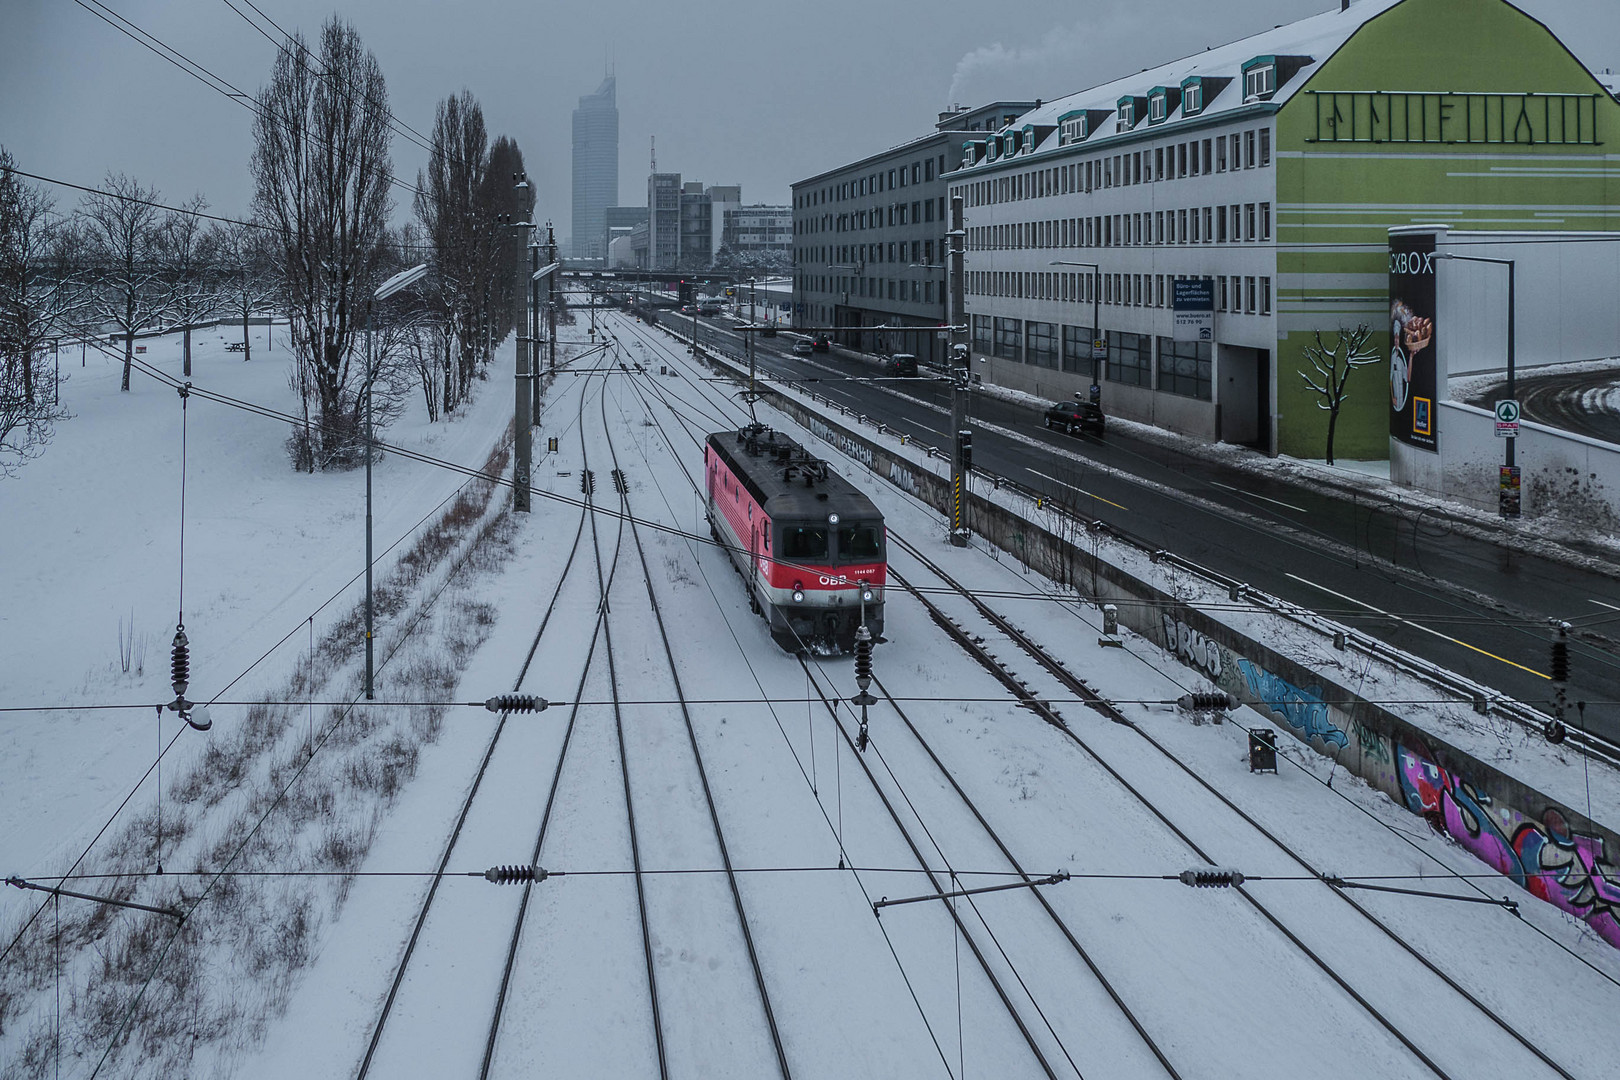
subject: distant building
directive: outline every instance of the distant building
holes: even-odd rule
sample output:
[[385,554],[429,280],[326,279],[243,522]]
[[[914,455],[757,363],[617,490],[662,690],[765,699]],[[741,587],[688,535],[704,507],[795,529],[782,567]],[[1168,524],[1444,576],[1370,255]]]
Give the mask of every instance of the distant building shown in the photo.
[[682,188],[680,207],[679,249],[675,268],[683,270],[696,270],[708,267],[713,260],[713,208],[711,199],[705,192],[700,182],[686,182]]
[[741,205],[726,210],[720,245],[743,263],[758,261],[761,256],[773,254],[790,254],[792,249],[793,208],[789,206]]
[[675,270],[680,259],[682,227],[682,182],[680,173],[652,173],[648,178],[648,243],[647,268],[655,270]]
[[838,326],[840,343],[855,349],[907,351],[930,363],[943,359],[946,344],[937,333],[867,332],[864,328],[878,326],[938,327],[945,322],[945,232],[949,228],[945,176],[961,164],[963,139],[992,127],[1007,126],[1037,102],[997,102],[975,109],[953,109],[940,114],[934,132],[793,184],[794,321],[799,326]]
[[648,206],[609,206],[604,209],[603,245],[605,250],[613,238],[647,221],[649,214]]
[[615,77],[609,75],[594,93],[580,97],[578,107],[573,111],[572,176],[572,252],[575,257],[600,259],[606,256],[604,211],[618,203],[619,166],[618,153],[619,132]]
[[723,242],[725,216],[741,205],[741,189],[739,185],[718,185],[706,187],[705,192],[711,202],[711,212],[710,260],[718,253]]

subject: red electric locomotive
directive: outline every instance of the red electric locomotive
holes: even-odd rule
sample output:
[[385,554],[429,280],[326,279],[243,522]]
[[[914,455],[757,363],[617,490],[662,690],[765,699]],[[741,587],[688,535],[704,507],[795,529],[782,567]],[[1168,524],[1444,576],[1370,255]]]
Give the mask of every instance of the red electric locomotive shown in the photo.
[[741,429],[710,434],[705,449],[707,508],[712,533],[725,544],[748,589],[752,608],[766,619],[774,639],[787,650],[852,651],[856,630],[864,622],[875,639],[881,639],[886,571],[886,535],[883,517],[869,498],[787,436],[758,424]]

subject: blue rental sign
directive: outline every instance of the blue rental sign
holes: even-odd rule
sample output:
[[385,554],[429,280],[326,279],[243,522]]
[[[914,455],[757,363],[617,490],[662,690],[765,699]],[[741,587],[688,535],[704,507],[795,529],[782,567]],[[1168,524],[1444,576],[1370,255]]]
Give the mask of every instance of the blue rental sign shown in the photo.
[[1188,278],[1173,280],[1173,339],[1179,341],[1213,342],[1214,285],[1212,278]]

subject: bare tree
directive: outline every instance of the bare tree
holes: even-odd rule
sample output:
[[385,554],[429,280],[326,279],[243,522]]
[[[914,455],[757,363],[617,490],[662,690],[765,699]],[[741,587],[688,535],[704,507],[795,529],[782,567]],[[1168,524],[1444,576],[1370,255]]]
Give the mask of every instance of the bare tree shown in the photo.
[[[279,236],[276,262],[291,320],[291,336],[298,369],[291,380],[303,399],[306,425],[293,444],[297,465],[310,468],[353,461],[359,441],[362,372],[351,368],[363,323],[365,294],[376,283],[389,211],[390,158],[386,83],[375,55],[364,48],[355,29],[335,16],[322,27],[317,57],[312,57],[300,34],[279,52],[269,85],[261,91],[252,163],[258,216]],[[307,423],[312,399],[318,411],[318,428],[312,431]]]
[[217,226],[209,232],[208,245],[218,266],[221,310],[226,310],[241,321],[243,361],[251,360],[250,319],[279,297],[279,280],[275,273],[273,239],[266,230],[246,223]]
[[1315,369],[1315,376],[1302,369],[1298,372],[1308,388],[1318,395],[1318,408],[1329,413],[1326,443],[1326,462],[1334,464],[1334,443],[1337,420],[1343,403],[1348,399],[1347,382],[1354,369],[1377,363],[1382,357],[1368,345],[1373,333],[1365,323],[1352,330],[1341,327],[1332,346],[1325,345],[1320,330],[1314,333],[1314,343],[1304,348],[1304,357]]
[[124,338],[124,363],[121,391],[129,391],[135,333],[154,325],[168,309],[173,294],[161,255],[166,213],[156,205],[160,194],[154,189],[141,187],[135,180],[121,173],[108,175],[102,190],[87,195],[79,212],[90,259],[94,264],[89,313],[96,326],[112,324]]
[[78,281],[68,269],[65,251],[68,230],[45,193],[21,180],[11,169],[13,159],[0,147],[0,476],[8,476],[40,451],[49,440],[55,422],[67,417],[55,388],[41,386],[42,350],[48,341],[68,328],[78,300]]
[[491,258],[496,222],[487,198],[486,177],[488,161],[487,136],[481,108],[469,92],[465,90],[440,102],[431,139],[433,147],[427,169],[418,175],[415,210],[430,244],[445,309],[458,346],[454,370],[448,370],[441,402],[447,413],[464,399],[482,357]]
[[211,236],[200,215],[208,208],[207,200],[200,193],[181,205],[178,212],[170,213],[160,236],[160,248],[169,278],[171,315],[180,321],[183,331],[183,376],[190,377],[192,373],[192,332],[195,325],[215,315],[221,306],[218,254],[210,242]]

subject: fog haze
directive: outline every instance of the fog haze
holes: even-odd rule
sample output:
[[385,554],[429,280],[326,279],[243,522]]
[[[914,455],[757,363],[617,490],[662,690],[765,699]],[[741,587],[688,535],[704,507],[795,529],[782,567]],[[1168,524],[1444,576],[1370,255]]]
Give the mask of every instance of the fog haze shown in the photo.
[[[792,181],[921,134],[951,102],[973,105],[999,97],[1048,99],[1326,9],[1324,0],[1226,0],[1218,4],[1163,0],[1080,4],[1047,0],[989,5],[948,0],[926,5],[827,0],[816,4],[744,4],[713,0],[663,4],[605,0],[584,4],[351,0],[338,6],[307,0],[259,0],[264,15],[311,38],[334,9],[354,24],[383,67],[395,116],[426,135],[438,100],[466,86],[481,101],[490,131],[517,138],[539,192],[539,213],[566,234],[570,213],[570,113],[610,68],[618,77],[621,203],[644,205],[650,137],[657,136],[658,166],[710,184],[741,184],[748,202],[787,202]],[[117,31],[75,0],[7,0],[0,8],[0,139],[25,171],[96,185],[109,169],[127,172],[175,202],[201,191],[221,214],[243,214],[250,200],[251,113]],[[107,0],[111,9],[249,94],[268,80],[275,46],[232,9],[253,12],[244,0]],[[1620,65],[1620,5],[1610,0],[1524,0],[1523,9],[1547,22],[1593,70]],[[394,140],[395,173],[412,184],[426,154],[408,141]],[[396,191],[396,219],[409,214],[408,195]],[[75,203],[73,192],[57,192],[64,206]]]

